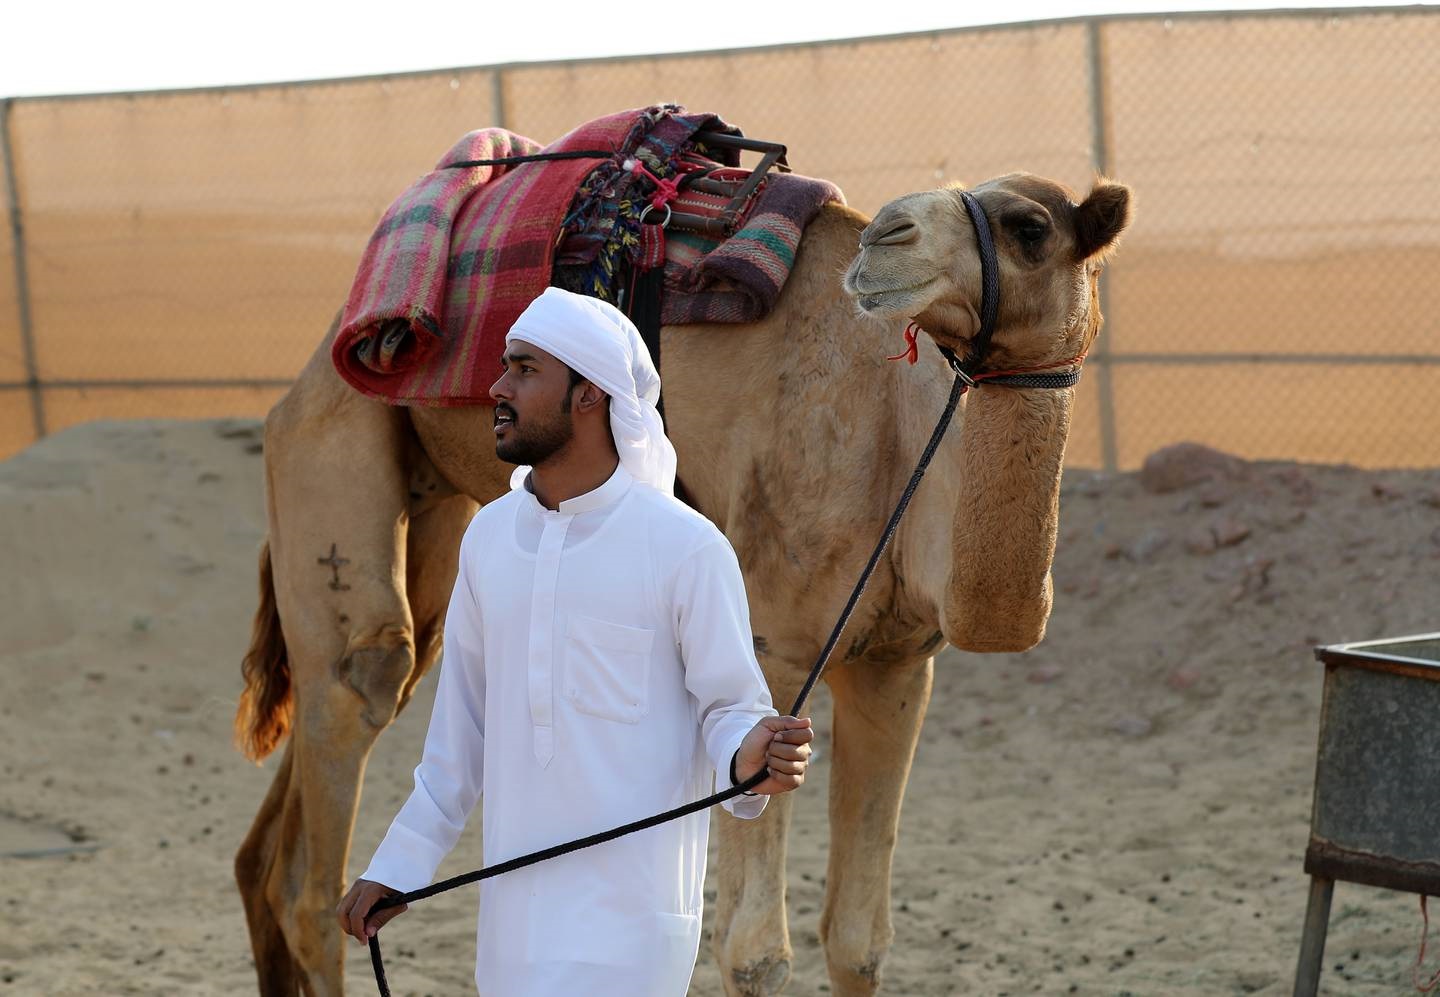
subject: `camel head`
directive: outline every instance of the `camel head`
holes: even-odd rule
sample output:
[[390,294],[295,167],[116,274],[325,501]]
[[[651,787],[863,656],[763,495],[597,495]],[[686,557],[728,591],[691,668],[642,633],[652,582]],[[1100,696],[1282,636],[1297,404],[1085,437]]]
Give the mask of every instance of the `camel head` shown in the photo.
[[[1096,277],[1130,219],[1130,191],[1119,183],[1100,179],[1082,203],[1071,190],[1056,182],[1024,173],[1002,176],[971,189],[990,223],[1000,271],[999,318],[984,368],[992,370],[1057,363],[1087,351],[1098,332],[1100,323]],[[844,275],[844,288],[864,314],[889,321],[915,320],[936,342],[963,357],[980,326],[981,265],[976,234],[957,187],[906,195],[885,205],[861,234],[860,250]]]

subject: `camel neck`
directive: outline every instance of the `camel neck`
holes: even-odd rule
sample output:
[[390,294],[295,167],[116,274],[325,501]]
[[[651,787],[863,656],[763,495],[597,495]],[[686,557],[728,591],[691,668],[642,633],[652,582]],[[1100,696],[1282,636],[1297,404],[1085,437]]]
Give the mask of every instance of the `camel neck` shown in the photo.
[[960,474],[954,499],[950,570],[941,623],[949,641],[968,650],[1024,650],[1042,638],[1051,603],[1050,569],[1056,543],[1060,481],[1074,388],[1042,390],[981,387],[969,395],[960,449]]

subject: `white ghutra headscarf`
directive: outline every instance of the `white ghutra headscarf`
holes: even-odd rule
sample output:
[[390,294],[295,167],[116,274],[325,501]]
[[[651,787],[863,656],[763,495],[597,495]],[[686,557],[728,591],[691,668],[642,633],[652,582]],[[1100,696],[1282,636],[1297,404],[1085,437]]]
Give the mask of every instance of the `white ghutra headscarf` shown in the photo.
[[[550,286],[526,308],[509,330],[505,344],[518,339],[545,350],[606,392],[610,398],[610,425],[621,465],[636,479],[673,495],[676,464],[675,450],[666,436],[656,405],[660,395],[660,378],[637,328],[621,311],[604,301]],[[522,488],[531,468],[519,467],[512,476],[511,489]]]

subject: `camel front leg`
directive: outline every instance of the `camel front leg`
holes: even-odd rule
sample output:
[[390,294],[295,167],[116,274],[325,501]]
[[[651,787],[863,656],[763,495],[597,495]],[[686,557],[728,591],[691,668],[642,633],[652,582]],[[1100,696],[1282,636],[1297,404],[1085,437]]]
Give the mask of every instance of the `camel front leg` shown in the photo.
[[882,962],[893,938],[890,910],[891,871],[902,799],[931,688],[934,659],[878,663],[861,658],[845,662],[827,676],[833,697],[833,755],[830,792],[830,849],[825,906],[819,926],[834,997],[868,997],[878,992]]
[[717,894],[713,949],[727,995],[734,997],[766,997],[780,992],[789,978],[793,951],[789,943],[785,901],[785,869],[787,836],[791,815],[791,795],[771,798],[763,814],[755,820],[741,820],[721,811],[714,816],[718,842]]
[[[788,832],[791,820],[793,793],[772,797],[759,818],[743,821],[717,809],[712,826],[717,838],[717,891],[712,948],[728,996],[733,997],[766,997],[780,993],[790,976],[793,953],[789,940],[786,906],[786,863]],[[794,675],[796,670],[766,661],[769,683],[777,709],[786,710],[800,689],[800,680],[776,682],[774,674]]]

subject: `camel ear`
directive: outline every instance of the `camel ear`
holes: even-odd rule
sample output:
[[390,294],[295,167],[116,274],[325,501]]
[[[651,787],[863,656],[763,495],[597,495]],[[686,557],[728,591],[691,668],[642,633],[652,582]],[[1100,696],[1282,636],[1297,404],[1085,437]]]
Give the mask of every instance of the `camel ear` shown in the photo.
[[1124,185],[1102,178],[1096,184],[1087,198],[1078,208],[1075,215],[1076,257],[1081,261],[1101,254],[1112,248],[1130,221],[1130,189]]

